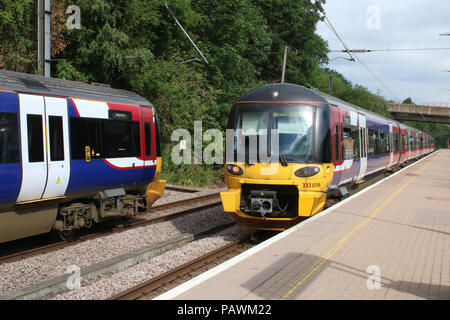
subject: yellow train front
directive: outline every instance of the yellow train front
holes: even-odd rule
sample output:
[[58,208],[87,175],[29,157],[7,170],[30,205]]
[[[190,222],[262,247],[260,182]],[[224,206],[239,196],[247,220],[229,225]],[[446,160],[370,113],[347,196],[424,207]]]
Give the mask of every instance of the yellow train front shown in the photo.
[[260,87],[239,98],[232,107],[229,117],[227,136],[227,160],[225,168],[228,191],[221,193],[224,210],[232,215],[240,227],[264,230],[283,230],[321,211],[326,201],[327,194],[333,179],[333,171],[330,122],[331,118],[330,105],[314,91],[296,85],[286,84],[277,84]]

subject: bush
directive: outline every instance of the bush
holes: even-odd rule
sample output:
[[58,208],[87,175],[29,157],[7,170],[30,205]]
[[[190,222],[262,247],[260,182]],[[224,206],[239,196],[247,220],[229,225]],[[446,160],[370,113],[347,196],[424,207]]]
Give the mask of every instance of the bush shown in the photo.
[[161,179],[165,179],[168,183],[188,186],[201,187],[212,185],[224,185],[224,176],[223,165],[190,164],[188,165],[183,163],[179,165],[175,164],[171,161],[171,151],[174,145],[175,144],[166,144],[162,146],[162,157],[163,161],[161,174],[160,175]]

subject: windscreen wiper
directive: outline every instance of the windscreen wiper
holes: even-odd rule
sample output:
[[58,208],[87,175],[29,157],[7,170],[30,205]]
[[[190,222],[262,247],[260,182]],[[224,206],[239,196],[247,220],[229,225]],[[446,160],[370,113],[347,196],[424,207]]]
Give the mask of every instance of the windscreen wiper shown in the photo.
[[284,155],[285,154],[280,153],[279,156],[280,162],[281,160],[281,165],[285,167],[288,166],[288,163]]

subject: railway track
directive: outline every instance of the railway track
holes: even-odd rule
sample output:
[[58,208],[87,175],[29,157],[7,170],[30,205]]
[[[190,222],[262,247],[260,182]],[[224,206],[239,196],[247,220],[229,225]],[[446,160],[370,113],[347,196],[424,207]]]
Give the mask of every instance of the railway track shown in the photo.
[[158,276],[142,283],[119,294],[110,298],[110,300],[129,300],[148,299],[160,293],[157,291],[172,282],[183,277],[188,276],[197,270],[212,263],[217,263],[218,260],[235,252],[244,247],[249,245],[244,243],[244,240],[237,240],[191,261]]
[[[180,266],[161,275],[151,279],[110,298],[110,300],[127,300],[150,299],[168,290],[160,290],[170,283],[174,282],[183,277],[187,277],[196,270],[216,261],[222,257],[226,256],[235,251],[243,244],[242,240],[233,242],[212,252],[205,255]],[[349,191],[349,196],[355,194],[391,174],[393,172],[384,172],[373,176],[369,179],[359,184],[352,187]],[[333,199],[328,199],[324,209],[330,207],[339,202],[339,200]]]
[[78,244],[85,241],[135,228],[145,226],[159,222],[166,221],[201,210],[211,208],[221,204],[219,193],[203,195],[198,197],[175,201],[153,207],[145,213],[137,216],[138,220],[130,223],[121,225],[98,232],[82,236],[70,242],[61,241],[47,245],[37,247],[20,251],[0,257],[0,264],[14,262],[23,259],[54,251]]
[[[135,228],[159,222],[166,221],[200,210],[209,208],[220,205],[220,192],[208,194],[197,197],[174,201],[152,207],[147,212],[139,214],[137,217],[138,220],[128,224],[123,224],[101,231],[95,233],[82,236],[70,242],[59,241],[59,242],[24,250],[10,254],[0,256],[0,264],[12,262],[61,249],[76,244],[99,237],[127,230],[131,228]],[[371,178],[356,186],[349,190],[349,195],[354,194],[392,173],[382,173]],[[192,194],[198,192],[197,190],[182,187],[170,186],[166,189],[174,191],[188,193]],[[328,208],[337,203],[338,199],[329,198],[326,203],[324,209]]]

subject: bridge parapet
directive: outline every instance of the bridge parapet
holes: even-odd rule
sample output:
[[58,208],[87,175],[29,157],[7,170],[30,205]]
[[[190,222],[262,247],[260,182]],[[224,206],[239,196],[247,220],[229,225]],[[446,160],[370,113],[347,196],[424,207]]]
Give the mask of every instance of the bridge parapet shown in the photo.
[[431,106],[425,105],[406,104],[388,103],[388,109],[396,120],[403,121],[409,121],[432,122],[450,124],[450,107]]

